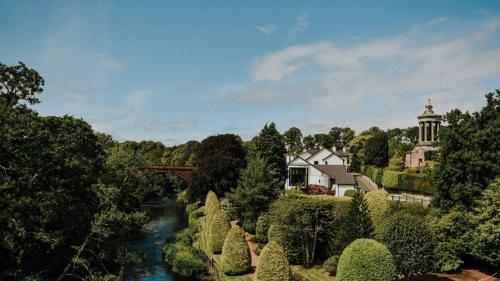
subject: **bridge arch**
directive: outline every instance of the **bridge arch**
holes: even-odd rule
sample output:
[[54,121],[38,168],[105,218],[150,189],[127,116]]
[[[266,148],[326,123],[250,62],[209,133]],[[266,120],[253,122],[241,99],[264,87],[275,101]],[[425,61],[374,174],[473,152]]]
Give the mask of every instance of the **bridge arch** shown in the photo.
[[197,168],[196,166],[189,166],[169,165],[155,165],[147,167],[147,170],[152,172],[155,173],[168,173],[170,172],[175,174],[185,181],[188,185],[191,185],[193,177],[193,172],[198,169]]

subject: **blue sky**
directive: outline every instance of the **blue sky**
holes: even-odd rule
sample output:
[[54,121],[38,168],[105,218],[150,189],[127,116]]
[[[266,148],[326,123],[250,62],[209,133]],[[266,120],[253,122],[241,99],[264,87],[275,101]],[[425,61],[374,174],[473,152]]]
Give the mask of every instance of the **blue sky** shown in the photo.
[[22,61],[39,71],[46,81],[42,102],[35,108],[43,115],[72,115],[86,119],[97,130],[109,133],[119,140],[158,140],[170,145],[221,133],[236,133],[249,140],[267,122],[275,121],[282,132],[293,125],[301,128],[304,134],[323,132],[334,126],[350,126],[358,132],[371,126],[386,128],[413,126],[427,98],[432,98],[436,110],[443,113],[455,107],[476,111],[484,102],[484,94],[500,86],[500,1],[133,1],[0,1],[0,62],[9,65]]

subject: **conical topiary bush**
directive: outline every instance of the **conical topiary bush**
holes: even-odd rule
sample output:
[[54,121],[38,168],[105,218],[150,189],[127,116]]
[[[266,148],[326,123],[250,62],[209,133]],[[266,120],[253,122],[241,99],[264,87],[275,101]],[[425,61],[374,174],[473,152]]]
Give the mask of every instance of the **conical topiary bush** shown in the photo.
[[208,228],[215,213],[219,210],[220,210],[220,204],[219,200],[217,196],[214,191],[209,191],[206,196],[204,212],[205,214],[205,222],[207,226]]
[[216,254],[221,253],[224,242],[231,227],[229,217],[226,211],[221,209],[214,214],[210,224],[209,230],[208,241],[208,245],[211,251]]
[[238,227],[233,227],[229,232],[224,242],[222,250],[222,260],[223,270],[225,274],[230,275],[239,275],[248,272],[251,268],[251,257],[250,252],[245,236],[244,231]]
[[288,260],[280,246],[273,241],[270,241],[264,248],[261,253],[259,262],[257,266],[256,273],[256,281],[287,281],[291,280],[291,272],[289,266]]

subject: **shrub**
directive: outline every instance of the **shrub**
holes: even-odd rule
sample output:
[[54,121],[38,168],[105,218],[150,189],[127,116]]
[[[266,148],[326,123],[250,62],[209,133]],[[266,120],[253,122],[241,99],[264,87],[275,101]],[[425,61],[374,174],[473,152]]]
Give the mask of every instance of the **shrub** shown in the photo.
[[339,263],[339,256],[337,255],[333,255],[335,256],[332,256],[323,262],[323,270],[324,270],[330,274],[331,276],[335,276],[337,271],[338,261]]
[[390,213],[393,214],[397,212],[402,212],[413,215],[421,217],[424,217],[428,212],[428,208],[425,208],[422,204],[415,202],[392,201],[391,201],[389,201],[390,205]]
[[192,204],[187,204],[185,208],[186,213],[190,214],[191,213],[199,209],[196,203],[190,203]]
[[259,264],[257,265],[256,272],[256,281],[273,281],[277,280],[284,281],[291,281],[291,272],[288,261],[283,251],[278,244],[271,240],[264,248],[260,256]]
[[262,213],[259,217],[256,224],[256,241],[260,244],[266,244],[268,241],[268,231],[270,226],[270,222],[269,217],[267,213]]
[[354,197],[358,192],[359,191],[355,190],[350,189],[350,190],[345,191],[344,196],[350,197]]
[[417,192],[427,194],[434,194],[435,190],[430,181],[428,176],[424,174],[411,174],[402,173],[400,176],[399,185],[399,189],[404,191]]
[[248,272],[251,268],[251,260],[250,251],[242,229],[235,227],[230,230],[224,242],[222,252],[222,265],[224,273],[228,275],[239,275]]
[[389,170],[385,170],[383,173],[381,184],[386,188],[391,189],[397,189],[399,185],[399,177],[400,173],[393,171]]
[[268,241],[273,241],[279,245],[284,252],[290,262],[294,264],[303,263],[304,249],[301,237],[301,233],[298,233],[287,227],[282,225],[270,225],[268,233]]
[[396,213],[388,219],[384,226],[379,238],[388,248],[394,257],[396,269],[403,276],[408,277],[417,273],[425,273],[431,270],[434,245],[433,239],[422,218],[405,213]]
[[206,264],[203,258],[202,254],[199,249],[193,248],[183,250],[179,251],[175,256],[172,263],[172,271],[182,276],[187,277],[194,277],[199,276],[208,271],[207,270]]
[[223,244],[229,231],[231,227],[228,215],[225,210],[220,210],[214,215],[210,224],[208,240],[210,249],[212,252],[217,254],[222,251]]
[[214,191],[209,191],[207,194],[205,202],[205,216],[209,216],[212,208],[216,205],[219,205],[220,208],[220,203],[218,198]]
[[390,252],[385,246],[374,240],[370,239],[358,239],[349,245],[343,252],[339,260],[336,279],[338,281],[390,281],[394,280],[396,273],[393,258]]
[[384,191],[375,191],[369,192],[364,196],[368,204],[368,208],[370,211],[370,216],[374,227],[375,233],[379,232],[384,220],[390,209],[390,204],[387,198],[387,193]]

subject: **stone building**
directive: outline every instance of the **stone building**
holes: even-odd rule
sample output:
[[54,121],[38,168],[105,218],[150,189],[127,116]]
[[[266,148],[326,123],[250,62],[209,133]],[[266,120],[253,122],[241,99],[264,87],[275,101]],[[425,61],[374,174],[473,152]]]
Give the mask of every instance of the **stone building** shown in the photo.
[[425,164],[425,151],[433,151],[437,150],[436,143],[438,139],[441,120],[441,115],[434,113],[432,104],[429,98],[428,103],[425,107],[425,111],[421,115],[417,117],[419,124],[419,142],[412,151],[406,154],[405,163],[405,167],[419,167]]

